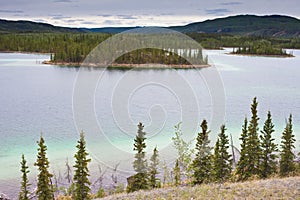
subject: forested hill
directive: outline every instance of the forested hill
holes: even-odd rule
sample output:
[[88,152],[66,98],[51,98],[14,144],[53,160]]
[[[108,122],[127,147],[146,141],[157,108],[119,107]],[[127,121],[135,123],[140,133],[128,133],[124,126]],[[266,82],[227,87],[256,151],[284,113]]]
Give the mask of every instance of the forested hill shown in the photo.
[[29,21],[25,21],[21,20],[22,21],[16,21],[4,20],[0,19],[0,33],[33,33],[31,32],[38,33],[43,33],[66,32],[84,32],[84,30],[79,29],[75,28],[71,28],[55,26],[51,25],[52,24],[33,22]]
[[186,25],[187,26],[171,27],[174,29],[183,32],[193,32],[216,33],[221,33],[245,35],[264,36],[271,36],[294,37],[300,37],[300,20],[292,17],[286,16],[275,15],[267,16],[243,15],[238,15],[224,18],[220,18],[212,20],[208,20],[203,22],[199,22]]
[[[244,15],[238,15],[224,18],[220,18],[212,20],[208,20],[201,22],[192,23],[184,26],[172,26],[167,28],[187,33],[197,32],[204,33],[214,33],[238,35],[266,36],[285,37],[300,37],[300,20],[292,17],[276,15],[266,16]],[[20,33],[21,32],[88,32],[111,33],[117,33],[134,28],[136,27],[120,27],[88,28],[71,28],[54,26],[49,24],[32,22],[28,21],[16,21],[0,20],[0,33],[16,32]]]

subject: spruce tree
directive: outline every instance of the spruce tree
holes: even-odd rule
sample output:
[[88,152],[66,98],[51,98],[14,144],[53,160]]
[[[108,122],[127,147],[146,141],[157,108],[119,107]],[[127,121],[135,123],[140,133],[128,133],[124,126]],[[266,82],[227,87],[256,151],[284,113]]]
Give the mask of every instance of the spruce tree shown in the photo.
[[27,161],[25,159],[24,154],[22,154],[22,159],[20,163],[21,165],[21,169],[22,175],[21,190],[19,194],[19,200],[29,200],[29,189],[30,183],[29,185],[28,175],[27,175],[30,171],[28,170]]
[[208,129],[207,121],[203,120],[201,124],[201,127],[202,131],[198,133],[196,147],[196,156],[194,160],[193,161],[193,171],[194,169],[193,178],[193,183],[196,184],[200,184],[205,182],[209,182],[211,173],[211,152],[212,148],[209,146],[210,140],[208,139],[208,135],[210,132]]
[[283,133],[282,138],[281,144],[280,163],[280,175],[282,176],[286,176],[290,173],[295,171],[296,168],[294,163],[293,161],[295,158],[293,151],[295,147],[294,144],[296,140],[295,139],[295,135],[293,135],[292,122],[292,113],[289,118]]
[[176,186],[180,185],[181,181],[181,175],[179,162],[178,158],[175,163],[175,166],[173,170],[174,174],[175,186]]
[[241,147],[240,158],[237,164],[236,171],[236,173],[238,181],[244,181],[248,179],[251,176],[248,170],[248,166],[249,162],[247,145],[248,137],[248,121],[246,117],[245,117],[243,126],[242,127],[242,133],[240,138],[239,138],[241,141]]
[[146,146],[145,139],[146,132],[143,131],[144,127],[143,123],[139,123],[138,126],[138,131],[135,139],[134,140],[134,148],[133,150],[137,152],[135,155],[135,159],[133,163],[133,167],[136,173],[135,175],[130,178],[131,180],[129,185],[128,183],[127,191],[129,192],[133,192],[142,189],[149,189],[148,185],[147,166],[147,161],[145,157],[146,153],[145,150]]
[[267,118],[264,124],[263,130],[261,131],[262,135],[260,135],[261,145],[261,149],[262,151],[261,156],[260,171],[260,175],[262,178],[266,178],[275,173],[276,173],[277,169],[277,160],[276,162],[277,155],[275,154],[278,150],[277,145],[274,141],[275,140],[272,136],[273,132],[275,132],[274,127],[272,120],[271,112],[269,111],[267,115]]
[[48,171],[49,167],[49,162],[47,157],[46,156],[47,147],[43,138],[41,134],[40,139],[41,140],[37,142],[39,147],[38,149],[38,153],[36,162],[33,164],[38,167],[38,172],[39,170],[38,177],[36,194],[39,200],[49,200],[54,199],[54,196],[52,183],[51,178],[53,175]]
[[149,168],[149,176],[150,174],[149,183],[150,187],[155,188],[159,187],[159,185],[160,185],[158,181],[160,180],[157,177],[158,173],[159,174],[158,170],[159,160],[158,155],[158,151],[156,147],[155,147],[153,151],[153,154],[150,159],[151,162]]
[[226,129],[225,125],[222,125],[220,129],[222,130],[218,136],[218,137],[214,150],[212,174],[213,174],[213,179],[218,182],[223,182],[229,178],[231,173],[232,168],[231,164],[232,164],[231,160],[231,156],[228,152],[229,146],[229,141],[228,137],[225,133]]
[[75,160],[74,171],[74,175],[73,179],[74,185],[74,195],[72,198],[76,200],[84,200],[89,199],[90,185],[91,184],[88,178],[90,174],[89,175],[88,163],[92,160],[86,157],[89,155],[86,149],[86,142],[84,137],[84,133],[83,130],[80,134],[80,138],[76,147],[77,151],[75,155],[74,156]]
[[259,118],[257,114],[257,109],[258,103],[256,97],[254,97],[253,102],[251,106],[251,111],[252,115],[251,119],[249,123],[248,130],[247,148],[248,160],[249,158],[248,166],[248,170],[251,176],[260,174],[260,168],[259,170],[260,163],[261,151],[259,138],[258,134],[259,130],[258,125]]

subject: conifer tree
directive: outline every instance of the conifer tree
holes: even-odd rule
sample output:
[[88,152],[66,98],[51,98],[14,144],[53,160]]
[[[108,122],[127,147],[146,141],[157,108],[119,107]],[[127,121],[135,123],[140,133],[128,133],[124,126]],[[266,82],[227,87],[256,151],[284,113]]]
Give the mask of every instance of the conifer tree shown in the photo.
[[208,135],[210,132],[208,129],[207,121],[203,120],[201,124],[201,127],[202,131],[198,133],[196,147],[196,156],[194,160],[193,161],[193,171],[194,169],[193,178],[194,178],[193,183],[196,184],[200,184],[205,182],[209,182],[211,173],[211,152],[212,148],[209,146],[210,140],[208,139]]
[[88,178],[90,174],[89,175],[88,163],[92,160],[86,157],[89,155],[86,149],[86,142],[84,137],[84,133],[83,130],[80,134],[80,138],[76,147],[77,148],[77,152],[74,156],[75,160],[74,171],[74,175],[73,179],[74,185],[74,194],[73,199],[78,200],[84,200],[89,199],[90,185],[91,184]]
[[240,158],[237,164],[236,171],[237,176],[239,181],[243,181],[248,179],[251,176],[248,170],[248,164],[249,162],[247,145],[248,137],[248,121],[246,117],[245,117],[243,126],[242,127],[242,133],[240,138],[239,138],[241,141],[241,147]]
[[275,173],[276,173],[277,169],[277,160],[276,162],[277,155],[275,154],[278,150],[277,145],[274,141],[275,140],[272,136],[273,132],[275,131],[274,129],[274,125],[272,121],[272,118],[270,110],[267,115],[267,118],[264,124],[263,130],[261,131],[262,135],[260,135],[261,145],[262,154],[261,155],[260,172],[261,172],[260,176],[263,178],[266,178]]
[[38,149],[38,153],[36,162],[33,164],[38,167],[38,172],[39,170],[38,177],[36,194],[39,200],[50,200],[54,199],[54,195],[52,183],[51,178],[53,175],[48,171],[49,167],[49,162],[47,157],[46,156],[47,147],[45,143],[44,139],[41,134],[40,139],[41,140],[37,142],[39,147]]
[[158,155],[158,151],[156,147],[155,147],[153,151],[153,154],[150,159],[151,162],[149,168],[149,173],[150,177],[149,181],[150,187],[155,188],[159,187],[159,184],[157,176],[159,174],[158,170],[159,160]]
[[293,134],[292,123],[292,113],[289,118],[283,133],[282,136],[281,146],[280,161],[280,174],[281,176],[285,176],[294,171],[296,170],[295,165],[293,161],[295,158],[293,151],[295,147],[294,144],[296,140],[295,139],[295,135]]
[[133,192],[142,189],[149,189],[148,185],[147,166],[147,161],[145,157],[146,153],[145,150],[146,146],[145,139],[146,132],[143,131],[144,126],[141,122],[138,125],[138,131],[135,139],[134,140],[134,148],[133,150],[137,152],[135,155],[135,159],[133,163],[133,167],[136,173],[135,175],[131,177],[131,182],[132,183],[128,184],[127,191],[129,192]]
[[30,183],[29,185],[28,175],[27,175],[30,171],[28,170],[27,161],[25,159],[24,154],[22,154],[22,159],[20,163],[21,165],[21,169],[22,175],[21,190],[19,194],[19,200],[29,200],[29,189]]
[[180,185],[181,181],[181,175],[179,163],[178,158],[175,163],[175,166],[173,170],[174,174],[175,186],[176,186]]
[[248,129],[247,148],[248,160],[249,158],[248,166],[248,170],[250,174],[250,176],[255,175],[259,175],[260,173],[260,168],[259,170],[260,163],[261,151],[259,138],[258,134],[259,130],[258,125],[259,118],[257,114],[257,107],[258,103],[256,97],[254,97],[253,102],[251,106],[251,111],[252,115],[251,119],[249,123]]
[[228,179],[230,176],[232,168],[231,164],[231,156],[228,152],[229,146],[229,141],[228,137],[225,133],[226,129],[225,125],[222,125],[220,129],[221,131],[219,135],[214,149],[213,164],[213,168],[212,172],[214,180],[219,182],[220,181],[222,182]]

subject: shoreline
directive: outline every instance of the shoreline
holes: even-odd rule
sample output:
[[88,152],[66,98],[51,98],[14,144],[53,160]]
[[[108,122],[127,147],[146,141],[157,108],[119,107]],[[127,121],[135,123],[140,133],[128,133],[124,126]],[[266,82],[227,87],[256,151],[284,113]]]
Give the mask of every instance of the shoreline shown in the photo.
[[58,62],[44,61],[41,63],[49,65],[56,65],[70,67],[82,67],[80,66],[87,67],[101,68],[116,69],[185,69],[206,68],[212,66],[208,64],[206,65],[189,65],[169,64],[158,64],[154,63],[140,64],[125,64],[114,63],[110,65],[103,65],[91,63],[82,63],[62,62]]
[[0,53],[11,53],[26,54],[35,54],[40,55],[38,54],[45,55],[49,55],[54,53],[40,52],[35,52],[21,51],[0,51]]
[[224,53],[228,55],[243,56],[247,56],[260,57],[264,57],[279,58],[291,58],[295,57],[295,56],[291,54],[281,55],[277,55],[273,54],[275,55],[270,54],[272,55],[268,54],[251,54],[235,53],[232,52],[228,53]]

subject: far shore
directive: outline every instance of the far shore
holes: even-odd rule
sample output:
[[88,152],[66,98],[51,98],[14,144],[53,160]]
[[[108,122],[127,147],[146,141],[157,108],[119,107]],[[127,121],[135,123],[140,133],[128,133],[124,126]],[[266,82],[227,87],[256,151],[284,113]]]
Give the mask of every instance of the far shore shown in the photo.
[[80,63],[64,62],[60,62],[44,61],[43,64],[54,65],[64,66],[77,67],[83,66],[84,67],[106,68],[106,67],[110,69],[134,69],[132,68],[141,69],[171,69],[169,68],[178,69],[186,69],[205,68],[210,67],[210,65],[189,65],[165,64],[150,63],[144,64],[123,64],[115,63],[108,65],[104,65],[92,63]]
[[270,54],[251,54],[237,53],[232,52],[228,53],[225,53],[229,55],[244,56],[253,56],[264,57],[268,57],[283,58],[290,58],[295,57],[294,55],[290,54],[276,55],[275,53],[274,55]]
[[45,55],[49,55],[52,53],[44,52],[35,52],[21,51],[0,51],[0,53],[13,53],[28,54],[40,54]]

